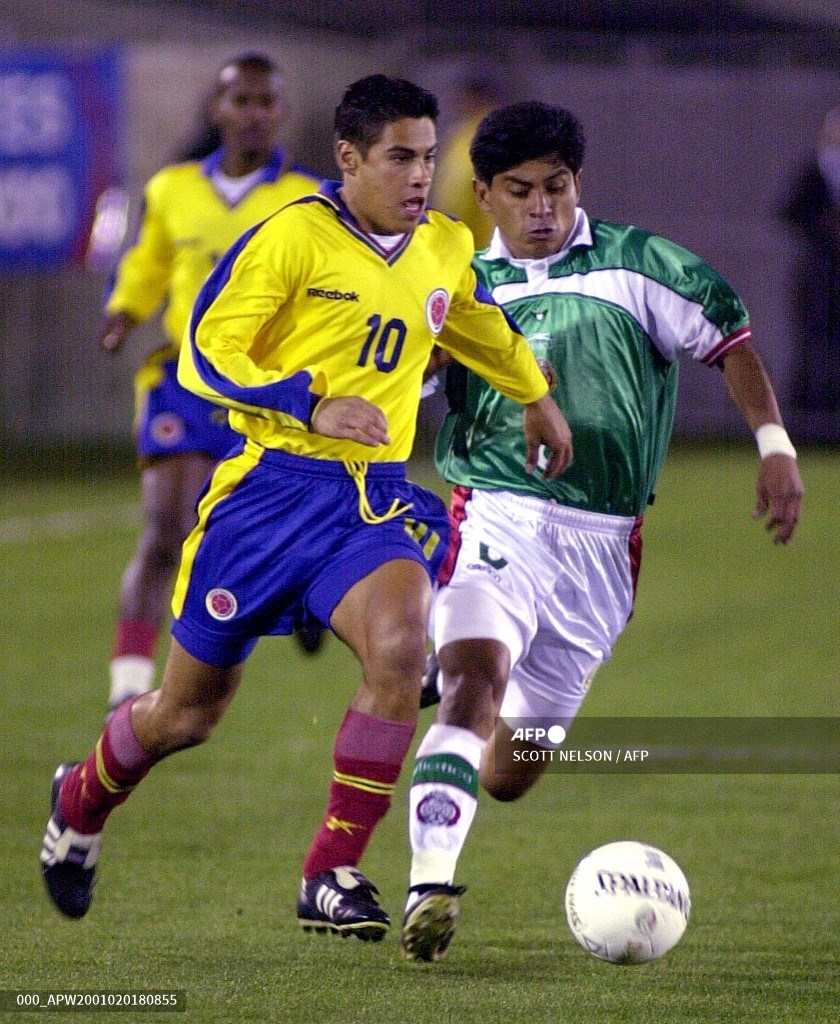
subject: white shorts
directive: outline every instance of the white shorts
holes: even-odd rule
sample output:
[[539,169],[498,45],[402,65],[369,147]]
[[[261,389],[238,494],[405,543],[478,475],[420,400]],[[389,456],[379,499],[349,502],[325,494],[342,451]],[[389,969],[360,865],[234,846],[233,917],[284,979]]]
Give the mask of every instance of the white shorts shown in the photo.
[[466,517],[460,524],[460,547],[450,581],[437,592],[434,607],[434,638],[436,651],[456,640],[491,638],[502,642],[509,648],[512,669],[500,713],[504,719],[549,719],[565,722],[574,719],[598,667],[611,656],[611,650],[631,614],[641,545],[640,520],[573,509],[550,501],[510,493],[473,490],[465,504]]

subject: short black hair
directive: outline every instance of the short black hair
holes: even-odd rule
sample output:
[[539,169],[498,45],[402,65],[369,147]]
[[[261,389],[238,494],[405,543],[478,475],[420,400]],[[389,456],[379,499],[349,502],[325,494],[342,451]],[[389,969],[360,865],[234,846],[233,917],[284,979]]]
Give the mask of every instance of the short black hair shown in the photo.
[[349,86],[335,111],[334,130],[336,141],[345,140],[354,144],[364,156],[379,139],[386,125],[404,118],[427,118],[436,121],[439,111],[438,101],[432,93],[406,80],[376,74],[362,79]]
[[277,63],[264,53],[257,51],[248,51],[224,62],[220,69],[217,78],[217,85],[221,90],[225,87],[223,80],[224,72],[229,68],[234,68],[241,72],[253,72],[282,75],[282,71]]
[[230,67],[239,72],[255,72],[262,75],[278,75],[283,76],[283,71],[278,63],[265,54],[254,49],[235,57],[225,60],[216,77],[216,85],[215,94],[218,98],[228,86],[225,73]]
[[537,101],[526,101],[499,108],[486,115],[479,125],[470,147],[470,154],[476,179],[490,186],[495,176],[529,160],[551,157],[560,158],[575,175],[582,168],[586,142],[582,125],[578,118],[569,110]]

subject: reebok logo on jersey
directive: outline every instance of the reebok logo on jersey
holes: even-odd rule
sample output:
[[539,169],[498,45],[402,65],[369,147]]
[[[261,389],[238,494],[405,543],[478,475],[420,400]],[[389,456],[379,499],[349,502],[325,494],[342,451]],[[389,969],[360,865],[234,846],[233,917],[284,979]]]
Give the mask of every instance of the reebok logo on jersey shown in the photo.
[[307,291],[307,295],[311,297],[342,301],[359,302],[360,300],[358,293],[354,292],[343,292],[336,290],[328,290],[311,287]]

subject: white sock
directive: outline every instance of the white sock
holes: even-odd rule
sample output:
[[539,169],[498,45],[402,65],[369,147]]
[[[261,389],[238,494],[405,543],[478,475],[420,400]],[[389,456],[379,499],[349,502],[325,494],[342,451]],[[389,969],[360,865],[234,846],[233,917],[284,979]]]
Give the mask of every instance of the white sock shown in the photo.
[[469,730],[455,726],[432,724],[417,751],[411,780],[409,833],[412,850],[410,886],[453,882],[457,861],[466,840],[477,808],[478,770],[485,741]]
[[442,687],[443,675],[439,668],[435,677],[435,686],[439,696],[442,696]]
[[111,687],[109,701],[109,707],[114,708],[131,697],[145,693],[151,689],[155,670],[155,662],[151,659],[136,655],[123,655],[113,659],[110,664]]

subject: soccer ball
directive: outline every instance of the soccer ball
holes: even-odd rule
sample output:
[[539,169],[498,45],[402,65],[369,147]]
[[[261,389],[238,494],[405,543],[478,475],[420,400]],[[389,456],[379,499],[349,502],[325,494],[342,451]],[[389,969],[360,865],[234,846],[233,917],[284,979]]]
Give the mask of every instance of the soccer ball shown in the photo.
[[619,841],[602,846],[592,851],[578,863],[568,882],[565,895],[565,908],[568,924],[578,942],[596,957],[617,964],[635,964],[648,962],[668,952],[679,941],[685,930],[690,916],[690,892],[685,876],[673,859],[655,847],[637,841]]

